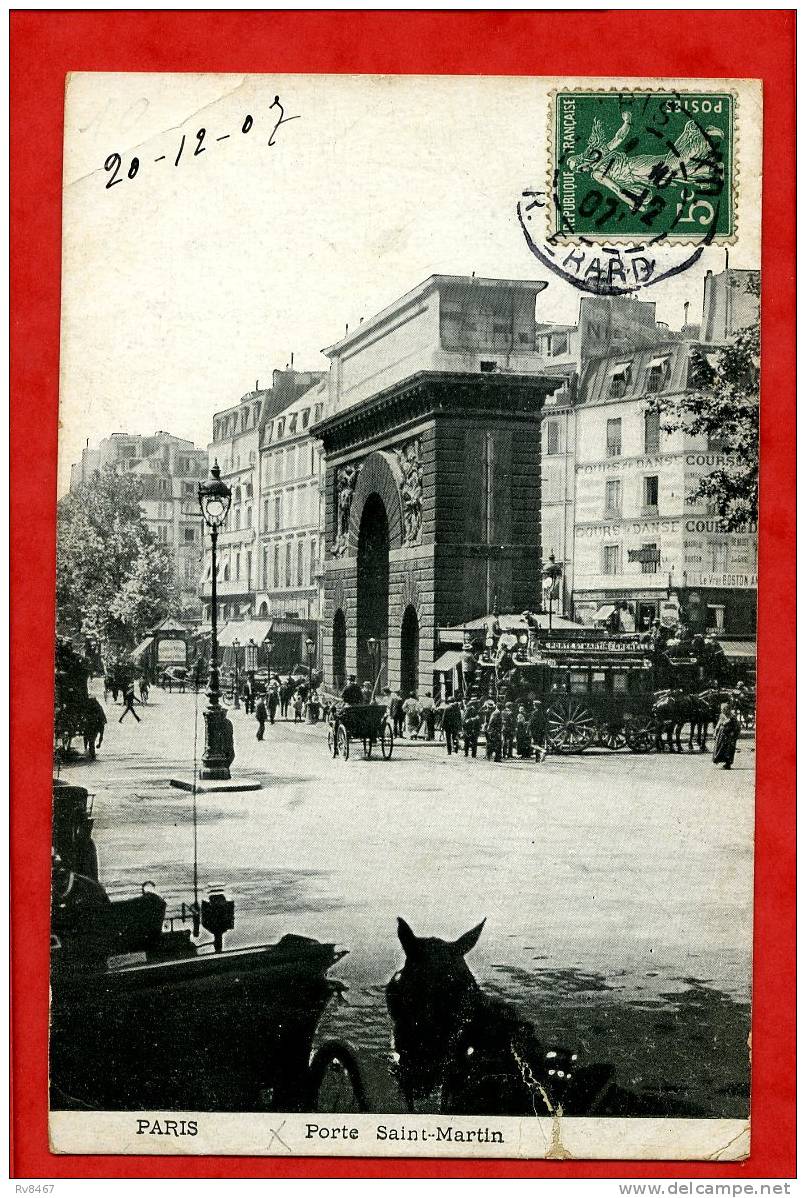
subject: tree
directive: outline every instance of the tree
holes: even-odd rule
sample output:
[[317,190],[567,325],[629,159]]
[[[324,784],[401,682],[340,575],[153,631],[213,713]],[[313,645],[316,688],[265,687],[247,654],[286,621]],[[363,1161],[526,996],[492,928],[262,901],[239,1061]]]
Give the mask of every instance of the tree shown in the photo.
[[650,407],[661,414],[661,427],[668,432],[682,429],[693,435],[705,435],[719,443],[726,460],[701,478],[695,491],[686,498],[691,503],[706,501],[714,506],[725,532],[742,531],[758,520],[759,416],[759,328],[757,324],[739,332],[730,343],[714,351],[693,347],[688,389],[682,394],[653,396]]
[[142,479],[130,474],[119,474],[109,465],[60,501],[57,520],[57,610],[60,629],[71,636],[99,640],[106,660],[129,652],[154,624],[179,610],[171,550],[154,537],[143,516],[140,505],[143,493]]

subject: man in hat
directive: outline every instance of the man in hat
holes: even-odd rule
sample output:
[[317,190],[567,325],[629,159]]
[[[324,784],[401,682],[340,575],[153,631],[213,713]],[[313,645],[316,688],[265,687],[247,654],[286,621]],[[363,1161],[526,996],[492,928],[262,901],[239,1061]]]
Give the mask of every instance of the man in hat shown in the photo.
[[501,704],[495,704],[488,718],[485,730],[486,742],[486,754],[487,760],[493,760],[499,764],[502,759],[502,738],[503,716]]
[[442,725],[448,755],[459,753],[459,735],[462,724],[462,716],[461,707],[457,695],[452,695],[447,699],[443,712]]
[[343,701],[350,706],[360,705],[364,702],[362,690],[357,683],[356,676],[351,674],[348,680],[348,684],[344,689],[341,696]]
[[467,703],[463,715],[462,724],[464,755],[476,758],[477,754],[479,733],[481,729],[481,715],[477,701],[472,700]]

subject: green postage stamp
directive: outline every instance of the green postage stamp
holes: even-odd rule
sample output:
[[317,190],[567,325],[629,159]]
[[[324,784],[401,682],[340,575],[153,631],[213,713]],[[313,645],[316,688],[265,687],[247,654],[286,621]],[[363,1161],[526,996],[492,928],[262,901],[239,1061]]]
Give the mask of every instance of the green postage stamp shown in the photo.
[[730,241],[735,235],[734,123],[736,98],[729,92],[686,92],[641,90],[608,91],[576,89],[553,92],[551,103],[551,232],[553,241],[592,239],[695,241]]

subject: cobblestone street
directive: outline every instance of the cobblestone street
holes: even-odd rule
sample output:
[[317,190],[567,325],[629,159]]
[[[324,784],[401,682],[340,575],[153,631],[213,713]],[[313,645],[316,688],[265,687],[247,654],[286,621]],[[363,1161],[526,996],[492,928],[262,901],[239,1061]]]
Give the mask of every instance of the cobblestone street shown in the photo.
[[[289,931],[335,942],[350,953],[333,973],[347,984],[346,1004],[329,1010],[319,1031],[348,1037],[358,1048],[376,1109],[398,1110],[401,1102],[388,1073],[389,1026],[382,989],[403,958],[396,937],[396,917],[402,914],[419,934],[452,938],[486,917],[484,933],[467,962],[483,986],[512,1000],[534,1022],[540,1034],[616,1064],[620,1081],[669,1101],[683,1095],[703,1115],[741,1116],[746,1110],[751,928],[754,741],[743,735],[732,774],[718,770],[707,755],[590,751],[579,757],[550,756],[544,764],[447,758],[444,746],[397,741],[391,763],[352,752],[348,763],[328,757],[325,727],[277,722],[258,743],[254,718],[232,711],[237,755],[232,776],[261,779],[261,791],[198,796],[199,878],[203,890],[221,885],[236,902],[236,927],[226,947],[273,941]],[[62,767],[61,776],[86,786],[95,796],[94,817],[102,880],[114,895],[133,893],[148,879],[173,907],[192,897],[192,796],[169,786],[170,777],[192,776],[197,703],[197,752],[202,755],[204,696],[154,691],[138,725],[109,700],[107,732],[96,762]]]

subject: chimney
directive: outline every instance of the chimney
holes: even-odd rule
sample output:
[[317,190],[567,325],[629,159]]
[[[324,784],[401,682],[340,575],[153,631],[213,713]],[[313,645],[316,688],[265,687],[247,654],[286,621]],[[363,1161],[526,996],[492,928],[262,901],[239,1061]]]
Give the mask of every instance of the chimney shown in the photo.
[[259,379],[256,379],[255,388],[256,393],[259,389]]
[[290,361],[290,365],[292,370],[293,370],[294,364],[294,354],[292,350]]
[[729,270],[729,251],[728,247],[725,247],[725,271]]
[[689,301],[684,301],[684,320],[683,322],[684,328],[688,325]]

